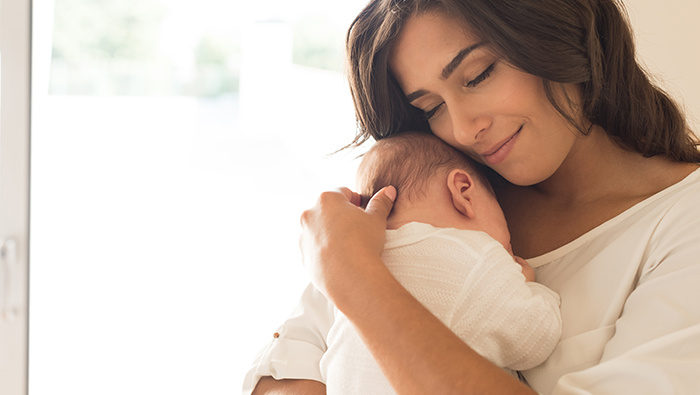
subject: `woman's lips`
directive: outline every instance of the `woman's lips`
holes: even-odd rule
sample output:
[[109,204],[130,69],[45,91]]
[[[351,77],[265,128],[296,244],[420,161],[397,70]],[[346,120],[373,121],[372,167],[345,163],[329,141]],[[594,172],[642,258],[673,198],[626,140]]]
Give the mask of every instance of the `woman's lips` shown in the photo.
[[500,143],[493,149],[487,153],[483,154],[482,155],[487,164],[491,165],[495,165],[501,162],[505,159],[512,149],[522,129],[522,125],[516,132],[515,134],[501,143]]

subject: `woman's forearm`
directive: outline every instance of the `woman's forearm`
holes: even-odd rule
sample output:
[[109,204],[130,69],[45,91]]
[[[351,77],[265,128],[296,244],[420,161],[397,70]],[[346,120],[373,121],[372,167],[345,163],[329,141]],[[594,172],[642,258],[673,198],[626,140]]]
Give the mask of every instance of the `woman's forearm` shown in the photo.
[[303,258],[315,286],[328,297],[350,320],[394,388],[401,394],[449,393],[474,394],[484,393],[533,394],[532,390],[472,350],[406,291],[391,274],[381,259],[387,220],[397,193],[393,187],[385,187],[372,197],[364,211],[358,207],[360,196],[343,187],[340,191],[323,193],[314,207],[304,212],[301,219],[302,229],[301,245]]
[[252,394],[253,395],[326,395],[326,386],[322,383],[312,380],[296,380],[292,379],[276,380],[269,376],[261,378]]
[[531,389],[475,352],[424,307],[398,283],[385,266],[376,264],[360,265],[368,270],[364,273],[354,272],[348,283],[354,285],[351,290],[344,287],[342,292],[330,292],[333,300],[354,325],[368,348],[397,392],[401,394],[450,393],[463,393],[478,394],[483,393],[534,394]]

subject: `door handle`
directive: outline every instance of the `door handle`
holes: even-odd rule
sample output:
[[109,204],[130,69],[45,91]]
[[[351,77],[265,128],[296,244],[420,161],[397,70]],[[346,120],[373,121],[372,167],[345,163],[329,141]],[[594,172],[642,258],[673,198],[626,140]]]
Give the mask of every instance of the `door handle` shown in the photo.
[[19,279],[18,277],[19,273],[17,258],[17,248],[16,241],[12,238],[8,238],[1,241],[0,250],[0,318],[6,321],[12,321],[16,318],[18,311],[18,304],[17,293],[20,288],[18,283]]

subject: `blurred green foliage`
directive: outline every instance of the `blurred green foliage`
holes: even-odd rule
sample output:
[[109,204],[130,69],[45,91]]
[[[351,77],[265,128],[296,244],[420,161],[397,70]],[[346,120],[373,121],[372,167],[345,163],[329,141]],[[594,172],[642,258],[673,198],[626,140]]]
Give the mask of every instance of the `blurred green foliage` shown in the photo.
[[239,88],[240,52],[240,46],[238,37],[228,37],[217,35],[205,34],[200,39],[194,50],[195,64],[197,72],[195,77],[186,86],[189,93],[194,95],[211,97],[226,93],[238,92]]
[[[73,95],[184,95],[211,97],[238,92],[240,68],[240,34],[231,34],[230,26],[226,35],[216,31],[194,32],[197,36],[183,44],[182,55],[162,54],[161,45],[164,21],[168,18],[170,9],[158,0],[55,0],[55,15],[50,86],[50,93]],[[323,16],[305,16],[292,22],[293,40],[293,62],[300,65],[339,72],[343,67],[344,28],[333,25]]]
[[169,76],[173,71],[158,51],[161,24],[167,13],[165,6],[157,0],[55,0],[54,26],[51,74],[49,91],[53,94],[84,95],[135,95],[168,93],[174,88]]
[[114,59],[133,60],[151,60],[156,58],[160,27],[167,10],[158,0],[55,0],[54,40],[52,58],[71,63],[89,60],[110,60]]
[[294,63],[301,65],[335,71],[341,71],[343,67],[345,30],[329,23],[328,19],[318,16],[308,16],[301,18],[294,23],[293,30],[293,59]]

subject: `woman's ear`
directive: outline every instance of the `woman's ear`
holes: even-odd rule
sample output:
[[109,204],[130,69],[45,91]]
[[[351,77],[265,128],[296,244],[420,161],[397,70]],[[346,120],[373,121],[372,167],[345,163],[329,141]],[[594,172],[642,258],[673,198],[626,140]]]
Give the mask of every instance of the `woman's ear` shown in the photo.
[[468,172],[462,169],[454,169],[447,175],[447,186],[451,196],[455,209],[469,218],[474,218],[475,212],[473,202],[474,194],[475,190],[474,185],[474,181]]

